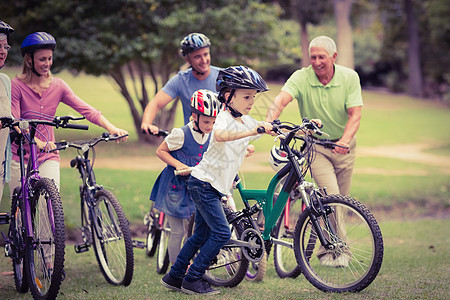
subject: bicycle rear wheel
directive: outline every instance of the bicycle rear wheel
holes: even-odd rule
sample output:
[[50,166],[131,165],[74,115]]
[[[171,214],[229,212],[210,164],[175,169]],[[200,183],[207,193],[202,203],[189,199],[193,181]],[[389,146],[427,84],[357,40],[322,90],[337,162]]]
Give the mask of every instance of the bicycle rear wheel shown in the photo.
[[63,210],[59,193],[54,181],[48,178],[41,178],[34,184],[33,193],[33,198],[30,199],[32,226],[34,235],[34,239],[28,238],[26,242],[26,254],[25,256],[27,265],[26,270],[28,274],[28,281],[32,295],[36,299],[54,299],[57,295],[64,275],[65,235]]
[[134,260],[133,249],[130,230],[128,221],[119,202],[114,194],[106,190],[102,189],[96,192],[95,198],[96,206],[91,212],[91,220],[93,243],[96,256],[101,271],[107,282],[113,285],[121,285],[128,286],[131,282],[133,276]]
[[300,217],[296,226],[294,240],[294,246],[296,258],[306,279],[318,289],[328,292],[358,292],[367,287],[376,277],[381,267],[383,256],[383,241],[380,229],[374,217],[365,206],[358,201],[347,196],[335,195],[327,195],[321,200],[325,210],[330,213],[325,216],[318,216],[318,225],[325,238],[334,245],[334,249],[327,250],[321,245],[317,232],[312,223],[309,210],[305,211]]
[[297,263],[295,256],[293,244],[294,238],[294,232],[296,224],[302,211],[302,202],[300,199],[294,200],[296,198],[291,198],[289,202],[289,208],[288,223],[286,220],[285,212],[284,210],[276,225],[274,233],[274,237],[290,244],[291,247],[275,243],[274,241],[274,265],[277,273],[280,278],[296,278],[301,274],[301,270]]
[[157,258],[156,269],[158,274],[165,274],[167,271],[170,262],[169,261],[169,255],[168,248],[170,236],[170,228],[168,228],[168,220],[165,216],[164,218],[163,225],[161,230],[160,233],[160,239],[157,248]]
[[[249,261],[245,257],[240,247],[230,247],[224,246],[219,252],[206,270],[204,277],[211,285],[226,287],[235,287],[244,279],[249,265]],[[231,238],[236,239],[241,236],[244,230],[241,224],[234,224],[234,223],[230,225],[231,227]],[[193,234],[195,226],[195,212],[191,217],[188,224],[187,232],[188,238]]]
[[12,242],[13,246],[9,245],[10,252],[10,256],[12,260],[12,264],[14,273],[14,278],[16,290],[21,293],[27,292],[29,288],[26,273],[26,265],[24,261],[25,237],[23,224],[23,213],[20,207],[18,198],[21,190],[19,187],[16,187],[13,193],[11,207],[11,213],[9,233],[9,238]]

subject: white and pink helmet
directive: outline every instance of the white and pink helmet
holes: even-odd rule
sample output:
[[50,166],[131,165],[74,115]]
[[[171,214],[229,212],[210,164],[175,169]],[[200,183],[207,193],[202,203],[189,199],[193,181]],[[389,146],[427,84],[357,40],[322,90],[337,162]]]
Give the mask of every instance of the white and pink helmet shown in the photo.
[[205,89],[202,89],[195,91],[191,98],[191,111],[199,115],[203,115],[212,117],[216,117],[222,108],[222,104],[219,102],[217,94],[209,90]]

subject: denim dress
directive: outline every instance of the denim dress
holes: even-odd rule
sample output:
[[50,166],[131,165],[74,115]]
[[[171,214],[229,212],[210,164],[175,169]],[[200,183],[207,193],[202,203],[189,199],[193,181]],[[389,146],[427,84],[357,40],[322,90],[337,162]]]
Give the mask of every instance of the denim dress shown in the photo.
[[[196,209],[187,190],[187,181],[190,176],[174,176],[175,167],[168,165],[161,173],[156,180],[150,196],[150,200],[155,201],[155,208],[173,217],[184,219],[188,219]],[[181,128],[184,134],[184,142],[183,147],[170,153],[173,157],[188,166],[192,167],[197,165],[202,158],[204,153],[208,148],[210,136],[204,144],[200,144],[196,142],[189,127],[186,125]]]

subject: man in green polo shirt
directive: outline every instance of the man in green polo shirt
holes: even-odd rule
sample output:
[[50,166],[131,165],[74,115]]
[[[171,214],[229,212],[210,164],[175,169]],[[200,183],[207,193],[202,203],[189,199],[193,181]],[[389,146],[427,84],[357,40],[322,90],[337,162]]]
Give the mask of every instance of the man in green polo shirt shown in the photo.
[[[320,119],[324,126],[323,130],[330,135],[330,139],[343,146],[349,147],[349,151],[344,148],[326,149],[320,145],[316,147],[316,157],[311,166],[312,174],[314,179],[320,188],[326,187],[328,194],[336,194],[349,195],[350,191],[352,173],[355,159],[356,133],[360,125],[361,111],[363,104],[359,76],[354,70],[335,64],[337,53],[336,43],[330,38],[325,36],[319,36],[312,40],[309,45],[310,65],[293,73],[274,100],[268,111],[266,121],[270,122],[278,118],[282,111],[293,99],[297,99],[301,118],[306,117],[310,119]],[[335,260],[325,255],[320,259],[324,265],[337,266],[348,266],[348,257],[340,256]]]

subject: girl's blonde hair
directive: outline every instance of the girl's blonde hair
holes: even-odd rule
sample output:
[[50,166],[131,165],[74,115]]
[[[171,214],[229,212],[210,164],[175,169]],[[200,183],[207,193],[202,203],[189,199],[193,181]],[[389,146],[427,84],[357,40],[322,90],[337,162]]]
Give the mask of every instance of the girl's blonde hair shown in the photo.
[[[21,74],[18,76],[21,80],[22,82],[27,83],[31,82],[33,73],[32,68],[32,64],[30,61],[32,58],[30,54],[28,53],[26,53],[24,57],[22,68],[22,74]],[[45,74],[45,77],[49,77],[53,76],[50,70],[46,76]]]

